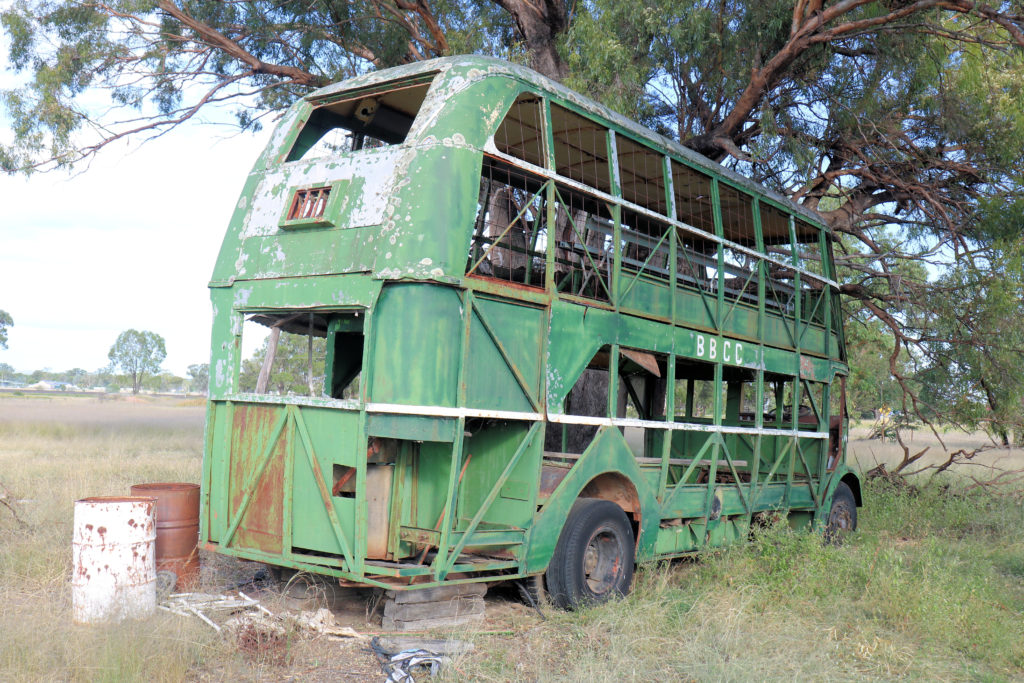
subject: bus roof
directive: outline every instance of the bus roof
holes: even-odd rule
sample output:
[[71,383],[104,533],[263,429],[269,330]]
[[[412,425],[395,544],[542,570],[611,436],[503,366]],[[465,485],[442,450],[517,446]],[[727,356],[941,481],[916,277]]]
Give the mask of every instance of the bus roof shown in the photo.
[[[819,214],[736,172],[644,126],[573,90],[526,67],[497,58],[469,55],[462,55],[428,60],[368,73],[318,89],[305,97],[307,101],[321,101],[347,91],[361,89],[392,81],[403,80],[436,71],[447,83],[447,87],[462,86],[467,82],[490,77],[517,79],[545,93],[549,93],[611,123],[634,136],[687,161],[690,165],[722,178],[758,196],[764,196],[785,207],[801,217],[827,230]],[[446,84],[442,82],[439,87],[445,88]]]

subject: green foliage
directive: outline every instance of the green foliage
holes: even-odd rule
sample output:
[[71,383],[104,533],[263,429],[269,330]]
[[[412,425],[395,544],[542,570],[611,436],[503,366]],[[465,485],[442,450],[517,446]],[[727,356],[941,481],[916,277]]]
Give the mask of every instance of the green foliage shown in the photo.
[[572,613],[546,610],[547,619],[512,637],[493,638],[458,665],[461,671],[473,670],[486,680],[530,680],[552,676],[566,680],[1020,680],[1024,675],[1024,623],[1017,617],[1024,608],[1024,549],[1017,540],[1024,511],[1019,496],[995,497],[980,491],[941,490],[936,486],[912,495],[869,481],[864,492],[866,507],[860,509],[859,529],[839,547],[825,545],[817,534],[793,531],[785,524],[755,530],[751,543],[703,554],[699,559],[641,568],[628,598]]
[[[1013,228],[1017,235],[1011,239],[995,238],[982,261],[965,264],[944,274],[937,283],[930,324],[935,339],[927,343],[932,356],[918,377],[925,388],[925,397],[937,413],[971,429],[983,426],[1008,446],[1010,429],[1016,429],[1019,440],[1024,424],[1024,378],[1020,370],[1024,361],[1024,242],[1019,223]],[[1001,231],[1001,226],[981,226],[980,230]],[[1012,224],[1012,212],[1005,212],[1006,222]]]
[[166,357],[165,340],[154,332],[129,329],[119,335],[108,354],[112,368],[118,368],[131,377],[133,393],[138,393],[146,376],[159,373],[161,364]]
[[146,389],[153,392],[158,393],[178,392],[182,391],[187,382],[184,378],[177,376],[172,373],[164,371],[157,374],[147,376],[143,381],[142,386]]
[[[88,134],[95,124],[112,131],[113,118],[131,119],[125,129],[137,127],[138,119],[161,122],[155,128],[170,127],[192,115],[190,109],[204,97],[238,102],[233,115],[240,129],[258,130],[266,113],[282,110],[312,89],[370,70],[444,54],[472,51],[514,57],[511,17],[496,4],[485,0],[444,0],[423,8],[436,25],[435,30],[419,13],[372,0],[313,3],[221,2],[217,0],[198,0],[179,7],[187,19],[172,15],[151,0],[119,0],[99,6],[69,0],[17,0],[0,13],[0,25],[9,38],[8,60],[27,77],[21,86],[0,92],[0,100],[13,122],[13,141],[0,146],[0,170],[30,171],[41,166],[69,166],[95,150]],[[109,102],[95,97],[101,90],[107,93]],[[210,32],[217,32],[222,40],[211,38]]]
[[[866,416],[869,412],[873,414],[885,406],[896,409],[902,405],[902,390],[890,373],[889,364],[893,346],[893,334],[878,320],[861,315],[848,320],[845,329],[847,350],[850,373],[847,383],[847,413],[855,418]],[[907,359],[904,351],[897,361],[899,366],[906,368]]]
[[209,363],[197,364],[189,365],[187,370],[190,380],[190,391],[206,393],[208,389],[209,379]]
[[13,320],[10,314],[0,309],[0,348],[4,349],[8,348],[8,328],[13,326]]

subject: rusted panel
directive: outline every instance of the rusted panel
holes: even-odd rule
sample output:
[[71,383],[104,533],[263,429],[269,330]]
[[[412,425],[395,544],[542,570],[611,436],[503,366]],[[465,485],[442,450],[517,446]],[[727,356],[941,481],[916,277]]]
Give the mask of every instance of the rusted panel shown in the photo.
[[569,472],[569,465],[552,465],[546,463],[542,465],[540,484],[538,494],[538,503],[546,501]]
[[639,518],[641,507],[636,488],[629,479],[619,473],[607,473],[598,476],[589,482],[580,493],[581,497],[599,498],[614,502],[625,511],[633,514],[635,518]]
[[392,559],[388,549],[388,540],[390,532],[390,516],[392,484],[395,467],[391,465],[372,465],[367,467],[366,478],[367,524],[367,559]]
[[[262,551],[279,553],[282,549],[283,512],[283,490],[286,440],[283,431],[272,447],[267,464],[260,479],[255,483],[251,500],[232,540],[232,545],[255,548]],[[245,486],[251,472],[257,465],[256,461],[266,447],[272,428],[285,407],[264,405],[241,405],[236,407],[232,427],[231,452],[231,503],[228,515],[233,516],[239,508],[246,493]]]

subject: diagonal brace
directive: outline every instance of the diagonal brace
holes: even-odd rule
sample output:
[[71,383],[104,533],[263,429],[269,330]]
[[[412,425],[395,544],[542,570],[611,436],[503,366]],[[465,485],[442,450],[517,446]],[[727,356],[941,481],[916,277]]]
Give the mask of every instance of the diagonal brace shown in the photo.
[[489,321],[480,308],[473,301],[469,301],[469,306],[473,312],[480,321],[485,331],[488,335],[513,375],[534,411],[540,412],[539,402],[534,396],[532,391],[528,383],[516,365],[511,358]]
[[498,496],[501,489],[539,431],[542,422],[535,422],[531,427],[508,462],[505,468],[470,522],[458,543],[452,550],[448,558],[448,566],[443,569],[438,579],[443,580],[447,574],[454,566],[459,556],[472,535],[476,530],[483,517],[488,511]]
[[327,487],[306,426],[295,405],[289,405],[288,409],[292,412],[292,419],[297,428],[313,474],[330,522],[332,529],[344,556],[348,571],[352,571],[354,565],[352,552],[344,533],[332,501],[330,492]]
[[288,418],[288,411],[282,411],[260,456],[257,467],[250,474],[244,486],[244,496],[221,543],[225,547],[229,545],[248,507],[252,500],[256,488],[270,459],[275,446]]

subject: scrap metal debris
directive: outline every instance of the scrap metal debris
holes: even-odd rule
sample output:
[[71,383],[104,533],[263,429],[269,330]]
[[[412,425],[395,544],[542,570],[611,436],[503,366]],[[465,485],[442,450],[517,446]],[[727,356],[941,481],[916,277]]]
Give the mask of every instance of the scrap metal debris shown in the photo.
[[[459,641],[424,641],[417,643],[406,640],[391,640],[374,637],[369,644],[387,678],[385,683],[415,683],[415,675],[427,674],[431,677],[436,676],[442,667],[451,663],[449,655],[473,651],[473,644]],[[422,646],[416,648],[416,644],[430,646],[431,651]],[[403,645],[407,646],[399,651],[394,651]]]
[[[284,634],[289,629],[311,634],[322,635],[335,639],[352,638],[359,639],[365,637],[352,628],[338,625],[333,614],[329,609],[321,608],[315,611],[288,612],[275,614],[266,608],[257,600],[237,590],[237,596],[200,593],[178,593],[170,595],[157,606],[166,611],[182,616],[195,616],[219,632],[226,628],[231,632],[253,631]],[[223,624],[218,624],[211,617],[230,616]]]

